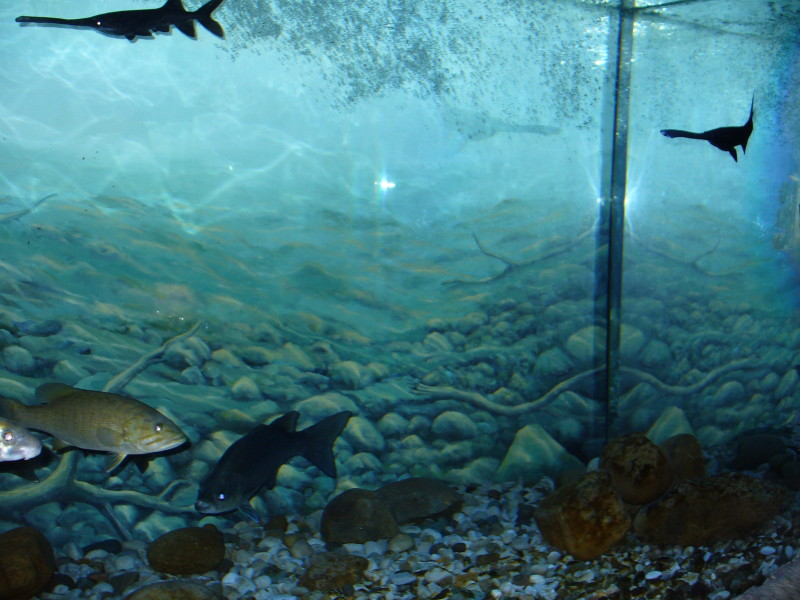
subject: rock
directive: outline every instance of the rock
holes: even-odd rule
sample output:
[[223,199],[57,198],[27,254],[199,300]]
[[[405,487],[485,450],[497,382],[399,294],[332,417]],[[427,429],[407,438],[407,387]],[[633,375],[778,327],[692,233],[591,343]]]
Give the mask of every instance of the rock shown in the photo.
[[300,412],[302,416],[315,422],[338,412],[346,410],[356,414],[360,413],[353,400],[341,394],[333,392],[329,392],[324,394],[313,396],[300,401],[295,404],[294,409]]
[[787,447],[787,440],[782,436],[771,433],[752,433],[739,435],[736,440],[736,453],[731,465],[737,470],[750,470],[769,462],[775,456],[784,453]]
[[423,347],[427,352],[436,353],[436,352],[449,353],[453,351],[453,345],[446,336],[438,332],[434,332],[427,335],[423,341]]
[[744,400],[746,395],[744,387],[739,381],[728,381],[718,388],[714,394],[711,401],[713,406],[717,407],[724,405],[734,405]]
[[185,369],[180,373],[179,382],[185,385],[200,385],[205,384],[205,377],[198,366],[192,366]]
[[548,476],[561,481],[567,481],[581,476],[585,469],[583,463],[572,455],[557,442],[539,425],[527,425],[515,433],[515,437],[495,475],[495,481],[513,481],[536,482],[543,476]]
[[56,566],[53,548],[43,534],[34,528],[20,527],[0,534],[0,598],[4,600],[25,600],[32,598],[44,589],[55,572]]
[[5,367],[7,370],[20,375],[29,376],[34,374],[35,368],[35,360],[33,356],[28,350],[16,345],[11,345],[3,348],[2,354]]
[[361,556],[356,556],[341,552],[322,552],[313,555],[306,571],[299,580],[299,585],[310,590],[317,590],[326,592],[340,589],[346,586],[355,584],[362,580],[363,574],[369,563],[367,559]]
[[147,559],[153,569],[160,572],[178,575],[186,575],[203,573],[215,569],[225,557],[225,547],[222,534],[211,524],[200,527],[187,527],[166,533],[150,543],[147,549]]
[[549,543],[568,552],[579,560],[589,560],[601,555],[622,539],[630,528],[631,523],[630,518],[618,493],[613,487],[610,474],[605,471],[593,471],[585,475],[580,479],[565,486],[545,498],[534,512],[534,518],[545,540]]
[[344,438],[348,441],[356,452],[363,451],[372,453],[381,452],[385,447],[385,442],[382,435],[369,419],[358,416],[353,416],[350,419],[346,428],[343,433]]
[[641,509],[634,520],[634,532],[647,543],[689,545],[695,546],[709,544],[715,541],[741,537],[758,528],[783,510],[791,497],[784,488],[760,479],[741,474],[727,473],[702,479],[688,479],[679,483],[661,499]]
[[76,365],[71,361],[67,359],[57,361],[53,369],[53,377],[60,382],[65,383],[68,385],[74,385],[79,381],[90,375],[90,373],[85,369]]
[[384,415],[378,420],[377,425],[378,430],[385,436],[390,437],[399,437],[405,434],[408,427],[408,420],[397,413],[391,412]]
[[536,361],[533,372],[535,378],[549,380],[567,375],[573,367],[572,363],[565,353],[559,348],[552,348],[541,353]]
[[341,388],[353,390],[363,389],[369,385],[375,380],[374,373],[364,366],[354,361],[341,361],[331,364],[328,368],[328,374],[332,382],[337,388]]
[[781,379],[774,393],[775,400],[779,400],[783,398],[788,397],[792,394],[797,385],[800,376],[796,369],[789,369]]
[[656,444],[660,444],[666,440],[680,434],[689,434],[693,435],[693,430],[683,410],[675,406],[670,406],[664,410],[646,434],[648,438]]
[[222,348],[212,352],[210,357],[213,362],[230,367],[242,367],[242,362],[232,354],[230,350]]
[[46,337],[54,335],[60,332],[62,328],[62,324],[58,321],[54,320],[47,320],[45,321],[18,321],[13,324],[16,329],[18,334],[40,337]]
[[570,336],[565,344],[566,351],[579,363],[583,365],[589,365],[594,361],[595,357],[601,355],[604,351],[606,340],[605,330],[597,326],[589,326],[581,329]]
[[386,484],[377,490],[377,494],[389,505],[398,524],[404,524],[421,521],[428,518],[449,517],[460,509],[463,502],[463,496],[458,492],[440,480],[426,477],[414,477]]
[[345,543],[363,543],[370,540],[386,539],[391,538],[398,533],[397,523],[389,505],[380,494],[359,488],[355,488],[346,491],[332,499],[323,511],[320,528],[322,537],[326,542]]
[[661,442],[660,447],[669,461],[674,473],[675,481],[694,478],[701,478],[706,476],[706,466],[701,445],[695,436],[691,434],[680,434]]
[[261,399],[262,396],[257,384],[249,377],[243,376],[236,381],[231,388],[231,394],[234,399],[240,401],[253,401]]
[[666,492],[673,480],[674,473],[664,453],[642,433],[633,433],[615,439],[609,442],[601,455],[601,467],[609,471],[615,488],[625,502],[640,505],[653,501]]
[[632,326],[626,324],[622,324],[620,330],[620,354],[625,362],[629,362],[637,359],[640,352],[647,341],[645,335],[638,329]]
[[637,360],[643,365],[649,367],[662,367],[672,362],[672,357],[670,347],[662,341],[658,340],[650,340],[639,355]]
[[164,581],[151,584],[143,587],[127,596],[124,600],[223,600],[222,594],[218,591],[208,586],[188,581]]
[[462,413],[454,411],[445,411],[437,416],[432,423],[432,431],[435,436],[447,440],[472,440],[477,434],[477,427],[468,416]]

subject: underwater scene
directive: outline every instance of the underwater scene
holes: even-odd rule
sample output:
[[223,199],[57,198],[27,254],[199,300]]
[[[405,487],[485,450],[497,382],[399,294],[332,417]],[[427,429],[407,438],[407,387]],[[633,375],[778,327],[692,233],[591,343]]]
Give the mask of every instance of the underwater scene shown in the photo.
[[800,269],[800,0],[271,0],[7,0],[0,10],[0,599],[510,599],[800,599]]

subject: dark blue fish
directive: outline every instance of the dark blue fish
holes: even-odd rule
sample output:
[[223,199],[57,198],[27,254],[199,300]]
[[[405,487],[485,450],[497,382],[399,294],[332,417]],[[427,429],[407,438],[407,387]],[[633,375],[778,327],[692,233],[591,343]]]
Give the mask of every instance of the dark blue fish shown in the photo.
[[736,146],[741,146],[743,153],[746,151],[746,146],[753,129],[754,103],[754,96],[753,96],[749,118],[747,122],[742,126],[731,126],[714,129],[700,133],[670,129],[661,130],[661,134],[667,137],[674,138],[679,137],[705,140],[721,150],[725,151],[730,153],[734,160],[738,162]]
[[91,28],[110,36],[124,37],[131,41],[137,37],[153,37],[154,32],[167,33],[173,25],[186,35],[196,39],[195,20],[216,36],[224,39],[224,31],[220,24],[212,18],[212,14],[224,0],[211,0],[195,11],[186,11],[180,0],[167,0],[165,4],[159,8],[121,11],[106,13],[84,18],[70,19],[49,17],[21,16],[16,18],[16,22],[24,23],[49,24],[83,28]]
[[263,486],[270,490],[275,486],[277,473],[280,467],[295,456],[302,456],[331,478],[337,476],[332,446],[345,427],[352,413],[345,411],[337,413],[301,431],[295,431],[299,413],[294,410],[267,425],[260,425],[231,445],[225,452],[211,473],[200,486],[195,507],[199,513],[220,514],[238,509],[258,521],[258,517],[248,502]]

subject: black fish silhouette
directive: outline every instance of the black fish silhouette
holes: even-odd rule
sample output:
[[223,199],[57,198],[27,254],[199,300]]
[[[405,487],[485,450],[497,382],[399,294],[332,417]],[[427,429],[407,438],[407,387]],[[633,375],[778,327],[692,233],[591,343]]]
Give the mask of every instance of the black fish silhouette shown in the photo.
[[132,42],[136,37],[153,37],[154,32],[167,33],[173,24],[184,34],[194,39],[196,35],[194,20],[198,21],[209,31],[220,38],[224,38],[224,30],[211,16],[224,0],[211,0],[195,11],[186,11],[183,6],[181,0],[167,0],[161,8],[111,12],[86,18],[68,19],[48,17],[22,16],[16,18],[16,22],[26,23],[63,25],[73,27],[85,27],[95,29],[109,36],[125,37]]
[[292,411],[266,425],[260,425],[231,445],[222,456],[213,470],[200,486],[195,507],[199,513],[220,514],[238,509],[255,520],[260,520],[248,501],[263,487],[270,489],[275,486],[277,473],[281,466],[295,456],[302,456],[330,477],[336,477],[336,468],[332,448],[336,439],[344,429],[353,413],[343,411],[332,415],[301,431],[296,431],[299,412]]
[[738,162],[737,153],[735,147],[741,145],[743,153],[746,151],[746,145],[753,130],[754,100],[753,96],[749,118],[747,122],[742,126],[731,126],[714,129],[700,133],[670,129],[661,130],[662,135],[672,138],[681,137],[693,139],[701,139],[707,141],[719,149],[730,153],[734,160]]

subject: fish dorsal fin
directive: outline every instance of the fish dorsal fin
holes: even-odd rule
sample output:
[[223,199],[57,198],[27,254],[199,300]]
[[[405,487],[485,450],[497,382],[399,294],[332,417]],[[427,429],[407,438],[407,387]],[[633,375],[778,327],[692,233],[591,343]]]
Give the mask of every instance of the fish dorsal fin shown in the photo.
[[270,427],[275,427],[283,430],[287,432],[292,432],[296,431],[297,422],[299,418],[299,412],[296,411],[292,411],[270,423]]
[[37,400],[41,402],[50,402],[66,396],[75,392],[76,389],[65,384],[59,383],[48,383],[40,386],[36,389],[35,395]]
[[186,12],[181,0],[166,0],[166,1],[162,8],[167,8],[179,12]]

